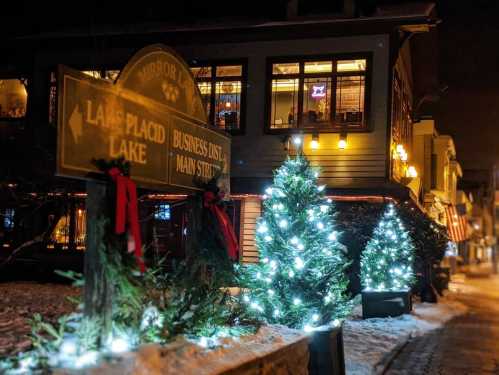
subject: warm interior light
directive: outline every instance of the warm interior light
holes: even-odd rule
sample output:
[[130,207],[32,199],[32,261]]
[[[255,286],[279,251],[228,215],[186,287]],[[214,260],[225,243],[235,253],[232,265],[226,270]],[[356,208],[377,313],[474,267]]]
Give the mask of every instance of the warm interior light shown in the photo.
[[347,138],[346,134],[340,134],[340,136],[338,144],[339,149],[346,149],[347,145]]
[[319,148],[319,138],[318,134],[314,134],[313,136],[312,134],[312,139],[310,145],[311,149],[315,150]]
[[415,178],[419,175],[418,174],[414,166],[409,166],[407,170],[407,177],[414,178]]
[[396,147],[396,150],[399,154],[405,152],[404,147],[402,144],[398,144]]

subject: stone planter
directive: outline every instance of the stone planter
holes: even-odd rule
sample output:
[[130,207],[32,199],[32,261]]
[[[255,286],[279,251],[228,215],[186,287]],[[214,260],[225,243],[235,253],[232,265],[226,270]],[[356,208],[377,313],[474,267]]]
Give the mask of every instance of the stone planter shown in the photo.
[[345,375],[345,369],[344,350],[343,343],[342,326],[339,327],[324,327],[323,329],[314,331],[309,340],[309,351],[310,355],[309,368],[309,375]]
[[393,317],[405,314],[410,313],[412,309],[412,296],[410,291],[362,291],[362,302],[363,318],[365,319],[379,317]]

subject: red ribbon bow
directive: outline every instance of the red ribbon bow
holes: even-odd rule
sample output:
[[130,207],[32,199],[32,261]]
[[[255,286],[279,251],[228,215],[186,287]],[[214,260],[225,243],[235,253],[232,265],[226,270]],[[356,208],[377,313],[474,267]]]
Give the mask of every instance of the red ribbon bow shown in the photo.
[[236,235],[230,220],[228,216],[225,212],[217,203],[220,197],[215,195],[213,192],[204,192],[204,206],[208,208],[214,214],[217,219],[221,229],[224,238],[226,243],[228,255],[230,259],[234,260],[238,260],[238,255],[239,247]]
[[134,252],[139,269],[143,273],[145,270],[145,265],[142,258],[142,248],[139,222],[138,217],[138,209],[136,187],[135,183],[128,176],[123,176],[118,168],[115,167],[110,169],[108,173],[116,185],[116,206],[115,233],[118,234],[128,233],[127,249],[129,253]]

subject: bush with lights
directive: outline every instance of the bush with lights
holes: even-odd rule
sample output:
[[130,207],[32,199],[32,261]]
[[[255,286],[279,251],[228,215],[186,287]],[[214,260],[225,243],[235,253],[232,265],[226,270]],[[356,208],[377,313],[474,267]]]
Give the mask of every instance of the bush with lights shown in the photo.
[[333,216],[334,208],[330,199],[325,197],[325,186],[317,184],[318,172],[311,167],[308,160],[300,155],[294,158],[288,158],[285,162],[274,174],[274,184],[266,190],[263,203],[263,216],[257,221],[256,241],[260,256],[260,263],[252,265],[245,266],[242,273],[242,301],[253,315],[271,323],[283,324],[292,327],[309,331],[319,326],[333,322],[335,326],[350,312],[351,304],[346,295],[348,283],[344,270],[348,265],[345,256],[345,247],[338,242],[338,235],[333,224]]
[[380,221],[361,256],[361,280],[364,291],[402,291],[410,289],[414,280],[413,268],[414,256],[414,248],[412,240],[409,234],[398,215],[394,204],[388,204]]

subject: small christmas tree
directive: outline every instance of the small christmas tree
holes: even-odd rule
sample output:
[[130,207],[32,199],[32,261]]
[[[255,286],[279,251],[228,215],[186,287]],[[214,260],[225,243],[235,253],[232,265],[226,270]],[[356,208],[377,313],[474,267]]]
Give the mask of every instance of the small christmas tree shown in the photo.
[[251,312],[270,323],[277,323],[300,329],[311,330],[316,327],[336,320],[336,324],[350,312],[350,304],[345,293],[348,283],[344,270],[348,265],[344,255],[344,247],[337,240],[338,235],[333,226],[333,206],[331,200],[325,197],[325,186],[317,184],[318,172],[311,168],[307,159],[301,155],[287,161],[274,173],[274,185],[266,189],[266,195],[263,204],[263,216],[257,221],[256,240],[261,262],[246,267],[243,271],[243,282],[244,290],[241,296]]
[[414,279],[413,271],[414,251],[414,247],[411,239],[396,211],[394,204],[388,204],[380,221],[366,247],[361,257],[361,277],[362,285],[365,291],[398,291],[410,289]]

